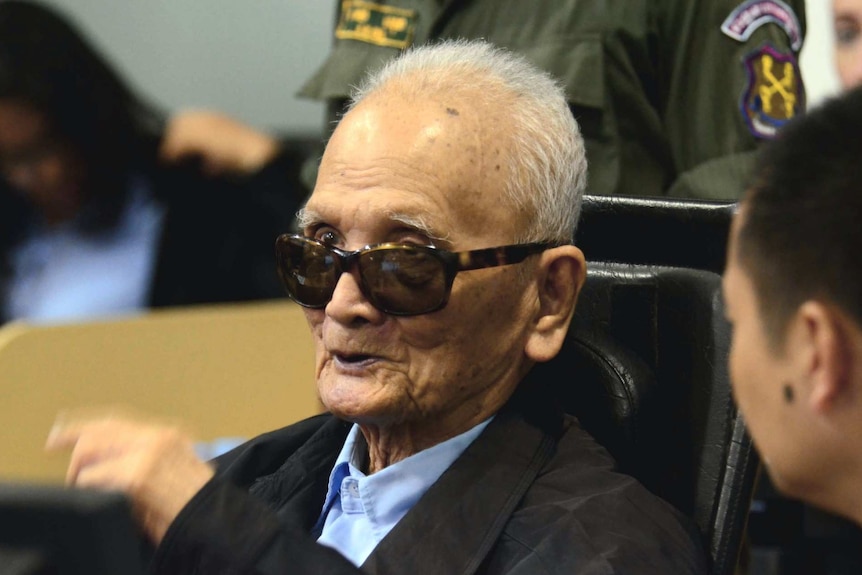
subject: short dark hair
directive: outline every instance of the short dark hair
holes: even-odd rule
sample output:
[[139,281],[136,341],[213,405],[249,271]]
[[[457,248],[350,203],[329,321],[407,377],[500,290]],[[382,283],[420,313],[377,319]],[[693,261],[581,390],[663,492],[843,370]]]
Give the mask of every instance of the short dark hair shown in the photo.
[[743,199],[744,212],[738,235],[737,252],[740,263],[752,279],[769,335],[774,343],[782,342],[788,322],[799,306],[807,300],[815,298],[837,305],[862,326],[862,87],[831,98],[786,125],[775,138],[760,149],[751,185]]

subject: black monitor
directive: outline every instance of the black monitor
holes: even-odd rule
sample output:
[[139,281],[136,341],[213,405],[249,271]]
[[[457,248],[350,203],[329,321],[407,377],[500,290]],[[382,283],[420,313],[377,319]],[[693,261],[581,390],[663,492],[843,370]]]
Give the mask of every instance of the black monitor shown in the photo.
[[38,484],[7,482],[0,482],[0,575],[142,575],[145,571],[145,557],[149,549],[132,518],[130,505],[126,497],[121,493]]

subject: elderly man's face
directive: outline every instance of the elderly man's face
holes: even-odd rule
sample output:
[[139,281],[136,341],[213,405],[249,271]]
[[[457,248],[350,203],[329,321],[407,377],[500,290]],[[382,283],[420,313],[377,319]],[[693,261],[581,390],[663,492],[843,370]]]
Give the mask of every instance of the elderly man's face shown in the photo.
[[[482,420],[496,411],[523,375],[525,367],[524,345],[537,300],[537,289],[518,272],[529,272],[534,260],[515,265],[463,272],[456,277],[448,305],[437,312],[409,317],[390,316],[374,308],[360,292],[355,270],[342,274],[331,301],[323,310],[306,310],[317,348],[317,380],[322,402],[335,414],[367,425],[415,427],[442,437]],[[505,179],[507,119],[459,99],[408,101],[380,93],[365,100],[342,120],[330,142],[322,160],[315,189],[306,207],[313,220],[303,233],[348,250],[384,242],[434,245],[454,252],[512,243],[518,222],[502,200]]]

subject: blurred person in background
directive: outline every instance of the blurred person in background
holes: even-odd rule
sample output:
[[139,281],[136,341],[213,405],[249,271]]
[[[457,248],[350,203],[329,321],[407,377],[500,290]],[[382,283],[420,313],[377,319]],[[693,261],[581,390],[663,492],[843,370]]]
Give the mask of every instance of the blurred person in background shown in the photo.
[[842,87],[847,89],[862,83],[862,0],[832,0],[834,32],[834,53],[837,70]]
[[[189,111],[170,118],[135,94],[66,16],[35,2],[9,0],[0,2],[0,320],[68,321],[130,313],[155,307],[276,298],[282,294],[272,260],[274,238],[287,228],[302,199],[292,158],[283,154],[275,140],[217,112]],[[208,155],[217,157],[221,146],[230,146],[231,164],[200,161],[195,150],[215,130],[222,136],[208,144]]]

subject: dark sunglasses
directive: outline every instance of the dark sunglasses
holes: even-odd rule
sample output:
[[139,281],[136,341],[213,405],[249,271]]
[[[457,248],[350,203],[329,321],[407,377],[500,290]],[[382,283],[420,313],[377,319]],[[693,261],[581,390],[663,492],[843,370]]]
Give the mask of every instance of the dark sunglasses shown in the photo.
[[429,313],[443,308],[447,303],[455,277],[461,271],[487,268],[519,263],[529,256],[559,245],[549,242],[518,244],[455,253],[433,247],[388,243],[370,246],[354,251],[345,251],[300,235],[283,234],[276,239],[276,252],[278,272],[289,297],[300,305],[311,308],[323,308],[329,303],[341,274],[357,264],[360,288],[363,294],[374,307],[387,314],[405,316]]

